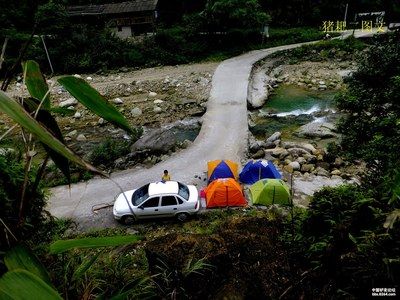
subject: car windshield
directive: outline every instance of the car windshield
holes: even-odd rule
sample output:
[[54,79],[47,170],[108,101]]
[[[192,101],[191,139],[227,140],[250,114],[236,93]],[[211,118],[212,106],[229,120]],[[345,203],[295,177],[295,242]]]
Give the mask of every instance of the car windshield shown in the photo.
[[183,184],[178,182],[178,194],[183,198],[186,200],[190,199],[189,198],[189,190],[187,186]]
[[147,185],[143,186],[135,191],[132,196],[132,203],[134,206],[138,206],[139,205],[145,200],[148,198],[148,192],[149,184],[145,184]]

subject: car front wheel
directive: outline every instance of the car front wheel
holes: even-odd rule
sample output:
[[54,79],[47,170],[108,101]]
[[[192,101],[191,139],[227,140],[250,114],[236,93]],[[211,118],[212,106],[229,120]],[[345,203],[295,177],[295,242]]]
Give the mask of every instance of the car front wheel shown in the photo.
[[129,225],[133,224],[135,221],[135,217],[131,215],[126,215],[122,217],[120,221],[122,224]]
[[189,216],[187,213],[178,213],[176,216],[177,220],[181,222],[183,222],[187,220]]

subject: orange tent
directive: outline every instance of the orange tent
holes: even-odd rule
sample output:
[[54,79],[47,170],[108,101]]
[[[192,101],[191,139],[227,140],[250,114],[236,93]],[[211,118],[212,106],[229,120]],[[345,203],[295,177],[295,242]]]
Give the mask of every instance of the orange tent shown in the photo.
[[210,183],[205,190],[206,200],[206,208],[216,207],[239,206],[246,206],[247,202],[243,195],[242,189],[238,182],[237,182],[232,178],[225,178],[221,179],[217,179]]

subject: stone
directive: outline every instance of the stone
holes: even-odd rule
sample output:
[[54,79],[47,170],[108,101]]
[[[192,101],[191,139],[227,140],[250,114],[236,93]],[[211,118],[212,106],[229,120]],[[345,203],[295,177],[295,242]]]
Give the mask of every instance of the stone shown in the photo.
[[82,76],[78,74],[74,74],[73,76],[77,78],[82,78]]
[[296,158],[302,156],[306,154],[310,154],[309,152],[304,149],[300,148],[291,148],[287,149],[287,150],[292,156]]
[[287,148],[285,149],[292,148],[300,148],[305,150],[313,154],[316,154],[317,150],[314,146],[309,143],[291,142],[282,142],[282,147]]
[[133,117],[137,117],[141,115],[142,115],[142,110],[140,108],[136,107],[131,110],[131,114]]
[[155,104],[162,104],[164,101],[160,99],[157,99],[152,102]]
[[296,161],[292,162],[288,165],[291,166],[293,170],[297,171],[301,169],[300,163]]
[[149,97],[153,98],[157,96],[157,93],[153,92],[149,92]]
[[68,99],[63,101],[59,103],[59,106],[62,107],[68,107],[73,106],[78,104],[78,101],[74,98],[70,98]]
[[325,169],[321,167],[317,167],[316,170],[315,169],[317,175],[320,176],[329,177],[329,171],[328,171]]
[[293,171],[294,171],[292,166],[290,165],[285,165],[283,168],[283,170],[289,173],[293,173]]
[[76,119],[80,119],[82,115],[81,114],[80,112],[76,112],[74,115],[75,120]]
[[122,99],[120,98],[115,98],[113,101],[114,104],[119,105],[124,103]]
[[333,165],[334,166],[338,168],[339,167],[340,167],[344,165],[344,162],[342,158],[338,157],[337,157],[334,162]]
[[74,106],[70,106],[66,108],[69,110],[75,110]]
[[277,145],[275,144],[276,140],[275,142],[265,142],[264,147],[267,149],[271,149],[276,148]]
[[315,168],[313,164],[303,164],[301,167],[301,171],[304,172],[312,172],[314,169]]
[[77,130],[74,130],[72,131],[67,134],[66,133],[66,137],[71,137],[69,138],[74,137],[78,134]]
[[83,134],[79,134],[76,139],[78,141],[86,141],[87,139],[85,135]]
[[297,162],[300,164],[305,164],[306,163],[306,159],[303,157],[299,157],[296,159],[296,163]]
[[186,140],[183,141],[181,145],[182,148],[185,149],[189,147],[192,143],[192,141],[186,139]]
[[162,108],[161,108],[157,106],[156,105],[153,109],[153,110],[155,113],[160,114],[162,112]]
[[324,122],[312,122],[307,124],[300,127],[294,134],[300,137],[322,138],[327,138],[336,137],[336,135],[333,131],[335,130],[335,126],[333,124]]
[[104,125],[106,121],[102,118],[100,118],[97,123],[99,125]]
[[332,171],[331,170],[331,175],[341,176],[339,175],[341,175],[341,171],[337,169],[336,169]]
[[281,132],[275,132],[275,133],[271,135],[271,136],[266,139],[266,142],[273,142],[279,139],[280,139],[281,135]]
[[327,88],[327,86],[325,85],[319,85],[318,89],[321,90],[326,90]]
[[89,76],[85,79],[88,81],[92,81],[93,79],[93,78]]
[[259,150],[254,154],[252,156],[253,159],[259,159],[264,158],[265,154],[264,150],[262,149]]
[[329,170],[330,166],[331,165],[327,162],[319,161],[316,163],[316,166],[322,168],[326,170]]
[[286,149],[282,148],[274,148],[276,149],[272,149],[271,154],[275,157],[279,157],[280,159],[284,159],[285,157],[289,155],[289,153]]

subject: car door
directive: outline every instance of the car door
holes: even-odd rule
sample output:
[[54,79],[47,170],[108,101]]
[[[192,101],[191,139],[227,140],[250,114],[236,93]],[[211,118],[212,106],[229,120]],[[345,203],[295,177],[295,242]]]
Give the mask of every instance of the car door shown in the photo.
[[177,200],[175,196],[173,195],[166,195],[161,197],[160,216],[165,217],[170,217],[175,215],[175,214],[178,210]]
[[154,196],[156,197],[151,197],[138,206],[138,208],[135,213],[138,219],[143,219],[148,218],[157,217],[160,212],[159,211],[159,207],[160,197],[158,196]]

